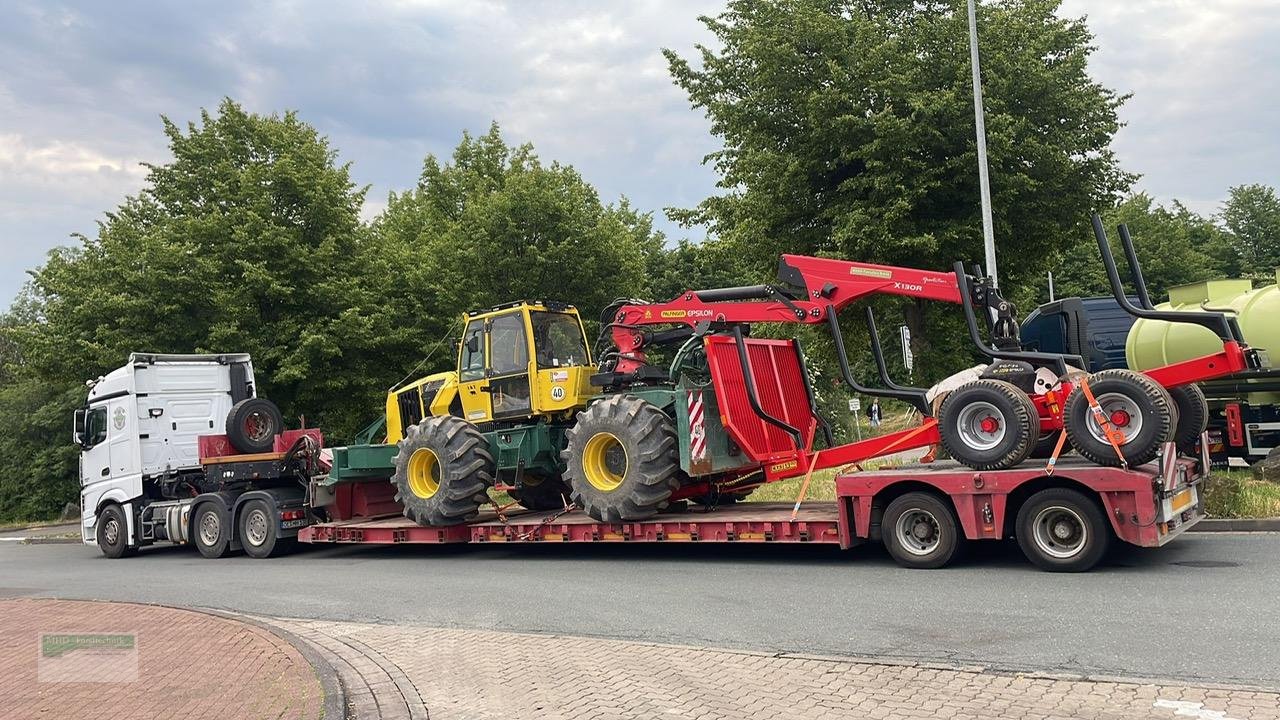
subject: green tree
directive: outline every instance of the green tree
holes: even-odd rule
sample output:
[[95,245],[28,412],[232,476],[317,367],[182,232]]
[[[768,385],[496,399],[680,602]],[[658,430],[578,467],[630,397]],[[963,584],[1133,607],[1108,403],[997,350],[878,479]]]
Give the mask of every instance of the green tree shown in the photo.
[[[664,50],[675,81],[708,116],[725,146],[710,156],[725,192],[674,216],[688,223],[705,223],[760,275],[769,272],[781,250],[942,270],[982,255],[966,17],[962,0],[881,3],[856,0],[732,0],[724,14],[701,18],[718,40],[718,48],[700,47],[697,64]],[[1110,146],[1123,97],[1091,80],[1086,71],[1092,38],[1083,20],[1058,17],[1055,0],[1006,0],[979,8],[995,228],[1005,287],[1027,283],[1054,265],[1065,239],[1080,235],[1093,208],[1111,204],[1133,179],[1120,170]],[[955,336],[955,312],[947,309],[943,326],[921,302],[905,306],[919,363],[953,368],[955,347],[932,338]]]
[[[1127,198],[1102,214],[1112,251],[1127,289],[1132,294],[1133,287],[1117,231],[1118,225],[1125,224],[1130,231],[1153,303],[1167,300],[1167,290],[1172,286],[1228,276],[1234,270],[1230,236],[1212,221],[1191,211],[1176,200],[1167,208],[1158,204],[1147,194],[1139,193]],[[1102,295],[1111,295],[1111,289],[1100,261],[1095,243],[1091,242],[1071,255],[1066,256],[1054,271],[1056,296],[1060,297]],[[1037,302],[1048,301],[1046,282],[1037,286]]]
[[1221,213],[1221,219],[1233,235],[1235,248],[1240,264],[1240,270],[1244,276],[1274,282],[1276,277],[1275,273],[1280,267],[1280,201],[1273,187],[1257,184],[1233,186]]

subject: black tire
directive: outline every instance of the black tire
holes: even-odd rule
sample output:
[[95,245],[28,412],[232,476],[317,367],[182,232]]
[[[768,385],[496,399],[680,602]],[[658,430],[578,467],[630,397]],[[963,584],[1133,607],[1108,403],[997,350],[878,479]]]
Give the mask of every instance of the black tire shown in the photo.
[[252,454],[272,451],[275,436],[283,432],[283,418],[277,406],[272,402],[264,398],[247,398],[233,405],[226,419],[225,428],[226,434],[233,447],[241,453]]
[[494,463],[486,438],[470,423],[452,416],[428,417],[407,429],[406,436],[398,444],[398,452],[394,459],[395,471],[391,480],[397,491],[396,499],[402,503],[404,515],[422,526],[445,526],[459,524],[475,516],[481,505],[488,502],[487,490],[494,482]]
[[893,500],[885,510],[881,522],[882,541],[887,551],[901,567],[913,569],[931,569],[943,567],[955,559],[963,545],[960,526],[952,508],[936,495],[926,492],[909,492]]
[[[1052,456],[1053,452],[1056,447],[1058,439],[1064,430],[1057,430],[1041,436],[1033,448],[1030,457],[1036,459],[1048,459]],[[1062,449],[1061,455],[1065,455],[1071,452],[1072,448],[1069,442]]]
[[[1167,391],[1145,375],[1128,370],[1114,369],[1099,372],[1088,378],[1090,389],[1110,421],[1127,436],[1120,448],[1128,465],[1134,467],[1147,463],[1158,456],[1162,443],[1172,440],[1177,411]],[[1120,466],[1121,462],[1112,446],[1094,420],[1081,387],[1077,386],[1066,401],[1064,409],[1065,430],[1072,445],[1080,455],[1097,464],[1108,466]]]
[[120,505],[113,503],[104,507],[97,519],[95,535],[98,547],[106,557],[116,559],[128,556],[136,553],[136,547],[132,547],[127,543],[129,538],[127,520],[124,510]]
[[206,558],[215,559],[226,556],[229,552],[231,531],[231,521],[225,510],[213,502],[205,502],[199,506],[191,520],[192,524],[190,535],[200,554]]
[[280,538],[279,522],[269,503],[262,499],[254,499],[248,501],[241,507],[237,524],[239,541],[248,556],[260,559],[283,553],[290,549],[292,538]]
[[670,495],[679,485],[678,445],[673,421],[657,407],[635,396],[613,395],[592,404],[578,415],[575,425],[567,431],[567,447],[561,454],[567,466],[565,477],[571,488],[574,502],[596,520],[611,522],[641,520],[652,516],[664,508]]
[[994,470],[1014,467],[1029,457],[1039,437],[1039,420],[1037,410],[1028,396],[1014,385],[1001,380],[981,379],[965,384],[948,394],[939,410],[939,430],[943,446],[952,458],[976,470]]
[[559,510],[565,508],[565,503],[571,492],[567,484],[559,478],[545,478],[535,475],[526,475],[522,480],[520,489],[513,489],[509,491],[510,497],[526,509],[537,511]]
[[1177,411],[1177,419],[1174,432],[1174,440],[1180,452],[1190,455],[1194,454],[1202,434],[1208,426],[1209,410],[1207,400],[1202,390],[1195,384],[1166,389]]
[[1016,522],[1017,541],[1025,556],[1040,569],[1056,572],[1083,572],[1092,568],[1105,557],[1111,542],[1111,528],[1099,504],[1092,498],[1077,490],[1066,488],[1049,488],[1036,493],[1026,500],[1018,511]]

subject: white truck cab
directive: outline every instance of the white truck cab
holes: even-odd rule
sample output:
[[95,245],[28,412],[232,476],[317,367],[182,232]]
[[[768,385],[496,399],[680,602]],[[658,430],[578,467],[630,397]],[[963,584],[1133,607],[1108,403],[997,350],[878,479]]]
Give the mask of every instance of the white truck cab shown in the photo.
[[[223,434],[232,410],[255,396],[253,365],[248,354],[189,355],[133,353],[127,364],[91,382],[86,405],[75,412],[73,439],[81,447],[80,470],[83,543],[100,546],[104,553],[114,557],[158,540],[185,543],[192,539],[192,519],[203,503],[214,499],[220,511],[204,521],[209,525],[224,521],[219,545],[223,550],[236,543],[232,529],[240,496],[253,491],[266,498],[268,507],[274,508],[276,497],[261,483],[248,482],[229,490],[226,481],[208,478],[199,454],[199,437]],[[278,410],[271,406],[276,418],[273,433],[281,432]]]

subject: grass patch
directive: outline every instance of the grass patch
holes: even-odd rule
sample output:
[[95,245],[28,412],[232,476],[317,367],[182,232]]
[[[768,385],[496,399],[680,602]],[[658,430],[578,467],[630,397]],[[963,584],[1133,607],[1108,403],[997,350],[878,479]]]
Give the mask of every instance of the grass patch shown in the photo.
[[1254,479],[1250,470],[1215,470],[1202,485],[1206,510],[1210,517],[1227,518],[1245,518],[1280,517],[1280,484],[1272,482]]

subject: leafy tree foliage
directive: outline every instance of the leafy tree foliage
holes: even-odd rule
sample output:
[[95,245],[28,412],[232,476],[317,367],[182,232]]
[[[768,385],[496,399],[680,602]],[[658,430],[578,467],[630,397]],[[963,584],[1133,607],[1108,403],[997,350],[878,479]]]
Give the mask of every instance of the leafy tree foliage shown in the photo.
[[1247,276],[1272,282],[1276,279],[1275,271],[1280,268],[1280,201],[1273,187],[1256,184],[1233,187],[1221,213],[1222,220],[1233,236],[1233,244],[1242,270]]
[[[944,268],[982,254],[966,18],[961,0],[879,3],[854,0],[733,0],[720,16],[701,18],[718,40],[718,48],[701,47],[697,63],[665,51],[674,80],[707,115],[725,147],[710,156],[725,192],[678,216],[689,223],[706,223],[763,275],[781,250],[919,267]],[[1008,0],[979,8],[996,236],[1004,257],[1019,259],[1002,266],[1003,283],[1016,286],[1052,266],[1063,240],[1082,230],[1092,208],[1109,205],[1132,179],[1119,169],[1109,142],[1119,126],[1116,113],[1124,98],[1093,81],[1085,71],[1092,37],[1082,20],[1058,17],[1058,1]],[[920,361],[950,366],[952,348],[928,342],[952,331],[925,321],[926,305],[912,304],[907,315]]]

